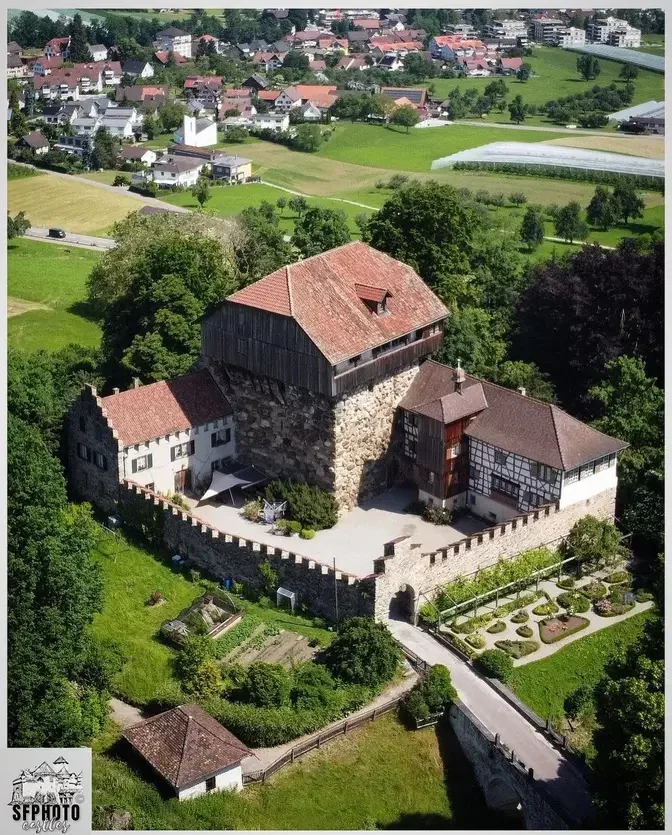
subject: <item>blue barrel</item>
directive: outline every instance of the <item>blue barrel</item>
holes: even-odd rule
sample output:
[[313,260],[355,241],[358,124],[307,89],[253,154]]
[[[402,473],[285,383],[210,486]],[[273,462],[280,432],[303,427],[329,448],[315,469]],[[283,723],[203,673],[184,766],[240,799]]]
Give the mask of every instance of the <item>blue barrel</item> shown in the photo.
[[227,577],[224,581],[224,586],[227,591],[230,591],[232,586],[232,579],[231,577]]

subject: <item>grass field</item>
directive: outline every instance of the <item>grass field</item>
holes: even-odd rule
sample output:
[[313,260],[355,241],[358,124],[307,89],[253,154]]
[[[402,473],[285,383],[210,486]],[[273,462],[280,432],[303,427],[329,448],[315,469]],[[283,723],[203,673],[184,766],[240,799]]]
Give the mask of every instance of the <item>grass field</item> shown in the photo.
[[7,291],[10,297],[45,306],[49,309],[30,310],[19,315],[12,315],[8,320],[8,338],[10,346],[29,351],[41,349],[56,350],[71,343],[94,346],[100,342],[100,329],[96,323],[86,318],[82,305],[86,294],[85,282],[90,271],[101,255],[95,252],[24,239],[11,241],[7,249],[8,269]]
[[8,208],[12,215],[22,210],[34,226],[44,227],[57,226],[68,231],[98,235],[132,211],[138,210],[142,206],[138,201],[122,193],[106,192],[77,180],[40,173],[39,180],[31,177],[8,181]]
[[664,140],[651,137],[633,136],[628,136],[624,134],[617,134],[612,137],[598,136],[591,136],[583,134],[566,135],[561,138],[549,140],[547,144],[559,145],[635,156],[652,159],[663,159],[665,154],[665,147]]
[[[613,82],[621,83],[617,78],[623,64],[599,58],[601,73],[595,81],[584,81],[575,70],[578,53],[551,47],[534,47],[535,57],[525,59],[535,75],[526,82],[506,79],[510,97],[520,94],[526,103],[540,105],[551,99],[555,99],[582,92],[596,84],[607,86]],[[635,83],[634,105],[653,99],[660,100],[664,97],[664,75],[641,69]],[[457,86],[462,91],[473,86],[480,91],[493,80],[487,78],[433,79],[437,97],[447,97],[450,91]],[[491,122],[510,122],[508,111],[502,113],[492,112],[486,119]],[[530,124],[544,124],[543,118],[537,117],[528,119]]]
[[[145,704],[156,695],[158,689],[172,680],[172,662],[176,652],[158,638],[158,630],[163,622],[175,616],[205,591],[202,585],[192,582],[150,553],[121,538],[115,539],[109,534],[103,534],[94,553],[94,558],[102,567],[105,579],[105,601],[103,611],[94,617],[93,629],[96,634],[112,638],[119,642],[128,660],[114,683],[114,693],[129,703],[140,705]],[[246,611],[264,620],[327,644],[331,639],[331,632],[312,626],[312,620],[290,615],[286,611],[263,607],[248,601],[240,601]],[[153,591],[160,591],[166,602],[158,606],[145,605]]]
[[93,748],[93,805],[110,805],[132,812],[134,829],[215,830],[305,830],[412,829],[495,829],[502,825],[487,810],[470,768],[450,728],[406,731],[394,716],[386,716],[284,768],[264,785],[247,787],[241,794],[216,793],[190,801],[163,798],[148,770],[101,751],[109,750],[116,737],[109,731]]
[[518,667],[514,670],[512,686],[518,696],[543,718],[549,717],[557,722],[564,716],[563,704],[567,695],[581,685],[592,685],[602,677],[605,665],[614,655],[634,643],[639,637],[650,614],[644,612],[575,642],[544,659]]

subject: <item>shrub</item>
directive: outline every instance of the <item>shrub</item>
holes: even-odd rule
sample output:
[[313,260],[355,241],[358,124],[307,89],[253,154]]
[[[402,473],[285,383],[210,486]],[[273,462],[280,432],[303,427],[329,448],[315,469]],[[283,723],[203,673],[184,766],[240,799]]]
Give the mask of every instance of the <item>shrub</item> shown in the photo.
[[113,183],[113,186],[117,187],[126,186],[130,186],[130,178],[127,177],[121,174],[115,176]]
[[202,663],[209,658],[215,657],[214,643],[211,638],[203,635],[194,635],[187,638],[175,661],[175,671],[178,678],[186,688],[187,684],[196,674]]
[[407,713],[417,722],[430,718],[431,712],[422,694],[416,685],[406,696],[403,701],[403,706]]
[[533,609],[533,614],[538,615],[549,615],[554,614],[558,612],[559,608],[554,602],[550,601],[548,603],[542,604],[538,606]]
[[245,690],[245,698],[250,702],[260,707],[281,707],[288,704],[292,681],[289,674],[285,668],[280,665],[263,662],[255,662],[248,668]]
[[420,606],[419,613],[421,620],[429,625],[436,625],[438,621],[438,611],[434,605],[429,603],[425,603]]
[[291,520],[287,522],[287,529],[290,534],[300,534],[302,529],[300,521],[295,520]]
[[575,720],[593,708],[593,688],[586,685],[582,685],[568,695],[564,701],[564,710],[566,715],[570,718]]
[[150,596],[146,604],[152,606],[157,605],[165,601],[165,597],[159,590],[155,590]]
[[291,701],[299,709],[315,710],[327,707],[333,703],[336,685],[332,676],[324,666],[309,661],[296,668],[294,672],[291,693]]
[[472,660],[476,655],[475,650],[467,644],[462,639],[455,635],[447,633],[442,636],[459,651]]
[[316,534],[316,531],[312,529],[304,529],[300,531],[300,536],[302,539],[309,540],[314,538]]
[[168,680],[156,690],[153,697],[146,707],[151,712],[158,712],[171,709],[185,703],[188,700],[179,683],[173,680]]
[[195,569],[191,568],[188,571],[189,580],[193,583],[198,583],[201,579],[201,575],[199,571]]
[[573,591],[571,592],[565,592],[559,595],[556,599],[557,603],[563,608],[567,609],[571,609],[575,612],[580,613],[587,612],[590,608],[590,600],[578,591]]
[[430,668],[419,684],[425,700],[431,712],[435,713],[441,710],[447,705],[455,701],[458,696],[453,686],[450,671],[444,665],[436,664]]
[[475,664],[486,676],[500,680],[506,683],[509,681],[513,673],[513,661],[507,654],[500,649],[491,649],[485,651],[476,659]]
[[636,602],[641,603],[646,602],[653,599],[653,594],[645,589],[639,589],[635,594]]
[[527,203],[527,196],[522,192],[510,193],[509,198],[510,202],[516,205],[523,205]]
[[619,584],[624,583],[630,580],[631,576],[629,572],[624,570],[616,571],[611,573],[604,578],[605,583],[613,584]]
[[376,622],[372,618],[356,617],[346,621],[341,625],[340,632],[325,653],[326,664],[334,676],[346,682],[376,687],[392,679],[396,672],[401,658],[401,652],[389,629],[382,623]]
[[487,612],[481,615],[465,620],[458,624],[454,620],[450,628],[457,633],[468,634],[473,632],[489,623],[494,618],[494,613],[490,612]]
[[533,630],[530,626],[526,625],[522,625],[515,630],[517,634],[524,638],[530,638],[533,634]]
[[493,634],[499,633],[506,630],[506,625],[504,621],[499,620],[494,623],[487,628],[487,632]]
[[451,524],[453,517],[452,511],[447,508],[441,508],[429,506],[423,510],[422,515],[425,520],[433,524],[442,525],[446,525]]
[[485,647],[486,643],[485,638],[476,632],[475,634],[471,634],[466,637],[465,640],[469,645],[476,649],[481,649]]
[[279,576],[277,571],[272,566],[269,560],[267,559],[259,565],[259,571],[261,575],[262,583],[262,588],[266,595],[271,595],[276,592],[279,584]]
[[242,515],[249,521],[255,522],[260,520],[260,515],[262,511],[262,504],[259,498],[246,503],[242,509]]
[[311,486],[303,482],[286,481],[277,479],[270,482],[266,488],[266,498],[270,501],[287,501],[287,515],[289,519],[298,521],[301,528],[319,530],[333,527],[337,520],[338,510],[334,497],[329,493],[315,486]]
[[576,589],[577,593],[581,594],[586,597],[592,602],[599,600],[607,596],[608,591],[606,587],[602,582],[593,581],[589,583],[579,587]]
[[221,695],[224,687],[224,682],[220,663],[213,657],[207,657],[200,665],[190,678],[183,682],[183,687],[186,692],[201,700]]
[[573,577],[564,577],[555,584],[560,588],[564,590],[569,590],[573,589],[576,583],[576,579]]
[[539,643],[531,640],[516,641],[506,640],[496,642],[496,646],[512,657],[518,659],[530,654],[539,649]]
[[526,623],[529,619],[529,613],[525,610],[521,609],[513,615],[510,619],[512,623]]

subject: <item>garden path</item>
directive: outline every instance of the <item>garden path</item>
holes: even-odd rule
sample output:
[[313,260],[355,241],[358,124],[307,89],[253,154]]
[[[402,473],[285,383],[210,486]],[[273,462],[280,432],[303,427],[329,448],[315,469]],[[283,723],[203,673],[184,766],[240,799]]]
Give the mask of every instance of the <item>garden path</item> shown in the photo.
[[109,701],[111,712],[111,717],[115,723],[123,729],[138,723],[145,718],[139,709],[116,698],[112,697]]

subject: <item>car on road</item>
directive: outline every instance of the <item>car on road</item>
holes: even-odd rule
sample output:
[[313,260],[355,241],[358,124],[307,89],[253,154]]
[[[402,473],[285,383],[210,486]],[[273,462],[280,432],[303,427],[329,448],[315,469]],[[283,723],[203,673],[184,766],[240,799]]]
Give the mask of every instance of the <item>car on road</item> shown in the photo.
[[48,237],[55,238],[59,238],[61,239],[66,237],[66,234],[64,230],[59,228],[50,228],[48,231]]

